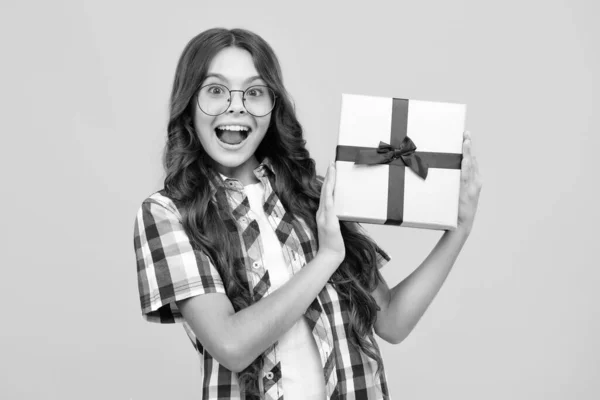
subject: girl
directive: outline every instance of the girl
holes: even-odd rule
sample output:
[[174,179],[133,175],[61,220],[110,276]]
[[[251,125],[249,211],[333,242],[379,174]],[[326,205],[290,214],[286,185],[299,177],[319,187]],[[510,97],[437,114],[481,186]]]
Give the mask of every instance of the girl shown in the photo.
[[141,307],[145,320],[162,323],[181,322],[202,362],[202,399],[388,399],[389,394],[381,356],[374,334],[391,343],[399,343],[409,334],[439,289],[471,231],[481,186],[475,159],[471,156],[469,136],[465,133],[458,230],[446,232],[421,266],[391,290],[378,270],[391,258],[374,242],[360,224],[339,221],[333,210],[335,170],[332,162],[324,178],[316,176],[315,163],[304,146],[303,132],[285,89],[277,56],[262,38],[244,29],[210,29],[193,38],[184,49],[177,66],[171,97],[168,135],[164,157],[166,176],[163,189],[145,198],[137,214],[134,236]]

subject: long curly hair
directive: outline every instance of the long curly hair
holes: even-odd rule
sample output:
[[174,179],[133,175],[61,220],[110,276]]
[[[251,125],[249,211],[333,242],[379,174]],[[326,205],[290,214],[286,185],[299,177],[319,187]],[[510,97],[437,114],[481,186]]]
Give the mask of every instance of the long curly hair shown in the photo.
[[[226,47],[234,46],[250,52],[260,77],[276,92],[277,99],[267,131],[255,154],[258,160],[269,157],[276,175],[274,190],[287,210],[296,218],[302,218],[317,238],[316,212],[318,208],[323,177],[316,175],[315,163],[306,148],[302,128],[295,115],[295,110],[284,86],[279,62],[271,47],[259,36],[247,30],[215,28],[200,33],[187,44],[178,62],[171,95],[168,134],[163,156],[165,172],[164,189],[180,210],[184,229],[195,248],[204,251],[214,263],[223,280],[227,294],[236,312],[254,303],[249,289],[238,234],[225,224],[226,216],[233,217],[229,205],[215,202],[210,184],[214,176],[213,162],[201,145],[193,124],[197,88],[205,78],[211,61],[215,54]],[[373,328],[379,308],[370,293],[375,289],[381,276],[376,266],[376,246],[358,224],[341,221],[340,226],[346,250],[345,258],[329,281],[338,293],[342,302],[347,302],[350,312],[349,341],[377,363],[376,379],[384,367],[373,336]],[[259,356],[245,369],[238,374],[240,390],[247,395],[258,396],[258,377],[264,360]]]

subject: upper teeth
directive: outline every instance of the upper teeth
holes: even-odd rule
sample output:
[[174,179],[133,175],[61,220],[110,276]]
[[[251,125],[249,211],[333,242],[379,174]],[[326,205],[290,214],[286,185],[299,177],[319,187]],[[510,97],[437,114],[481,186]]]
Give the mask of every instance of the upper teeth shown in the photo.
[[221,125],[216,128],[223,130],[240,131],[248,131],[249,129],[248,127],[239,125]]

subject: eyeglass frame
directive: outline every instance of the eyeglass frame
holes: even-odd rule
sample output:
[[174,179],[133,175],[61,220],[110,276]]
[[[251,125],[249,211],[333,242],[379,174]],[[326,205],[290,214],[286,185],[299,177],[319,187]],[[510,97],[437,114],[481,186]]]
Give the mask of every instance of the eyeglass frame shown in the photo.
[[[196,91],[196,102],[201,111],[205,114],[211,116],[218,116],[223,114],[227,112],[231,106],[232,102],[231,101],[233,92],[242,92],[242,103],[246,112],[253,116],[258,117],[263,117],[271,113],[274,109],[276,104],[276,100],[278,97],[274,89],[267,85],[253,85],[249,87],[245,90],[231,90],[226,86],[220,83],[211,83],[204,85],[200,86]],[[218,85],[223,87],[228,90],[229,94],[229,100],[228,98],[229,105],[222,113],[218,114],[209,114],[201,108],[199,101],[199,93],[203,88],[212,85]],[[273,92],[273,106],[269,112],[263,115],[256,115],[250,112],[247,108],[245,104],[245,93],[250,89],[255,87],[265,87]]]

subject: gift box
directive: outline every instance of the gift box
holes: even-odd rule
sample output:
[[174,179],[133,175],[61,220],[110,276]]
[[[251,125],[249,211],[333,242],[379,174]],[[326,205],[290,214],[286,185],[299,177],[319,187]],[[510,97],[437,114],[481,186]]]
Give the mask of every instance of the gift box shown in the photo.
[[465,126],[466,108],[465,104],[424,101],[408,99],[342,94],[340,126],[335,158],[336,162],[336,182],[334,195],[335,211],[340,220],[441,230],[455,230],[457,225],[461,169],[463,133]]

